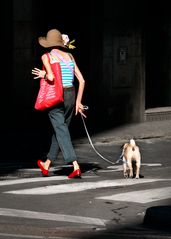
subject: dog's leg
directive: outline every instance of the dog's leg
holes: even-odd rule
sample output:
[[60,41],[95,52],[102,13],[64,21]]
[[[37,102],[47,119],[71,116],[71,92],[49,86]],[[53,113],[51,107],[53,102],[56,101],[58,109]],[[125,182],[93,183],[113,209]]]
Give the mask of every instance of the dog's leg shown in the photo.
[[133,179],[133,171],[132,162],[129,158],[128,161],[129,162],[127,162],[129,170],[129,177],[132,177]]
[[141,159],[137,160],[136,165],[136,174],[135,178],[138,179],[139,179],[140,167],[140,163],[141,165],[140,160]]
[[124,155],[123,158],[123,174],[124,178],[127,178],[128,177],[127,170],[127,166],[126,161]]

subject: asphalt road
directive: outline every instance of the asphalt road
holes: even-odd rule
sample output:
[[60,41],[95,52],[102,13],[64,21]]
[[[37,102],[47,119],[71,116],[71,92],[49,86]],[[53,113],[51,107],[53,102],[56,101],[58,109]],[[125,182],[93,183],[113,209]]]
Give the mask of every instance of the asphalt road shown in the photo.
[[171,151],[171,138],[155,138],[153,139],[147,139],[137,140],[142,156],[142,163],[140,173],[143,177],[139,179],[132,178],[128,179],[123,179],[122,162],[117,162],[121,152],[121,146],[124,142],[98,142],[94,143],[95,149],[104,157],[100,157],[94,150],[89,143],[79,143],[75,144],[76,151],[79,159],[82,172],[82,179],[68,179],[67,176],[73,167],[63,165],[62,157],[56,166],[50,169],[50,177],[42,177],[41,173],[37,167],[29,168],[22,168],[4,173],[0,178],[0,238],[6,239],[17,238],[86,238],[110,238],[114,239],[121,238],[159,238],[171,238],[171,183],[171,163],[170,159]]

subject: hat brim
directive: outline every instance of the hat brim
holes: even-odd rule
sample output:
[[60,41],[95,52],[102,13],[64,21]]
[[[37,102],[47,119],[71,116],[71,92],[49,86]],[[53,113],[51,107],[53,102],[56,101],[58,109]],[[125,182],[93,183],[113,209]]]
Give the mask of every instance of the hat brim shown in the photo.
[[39,39],[38,40],[40,45],[45,48],[53,47],[58,46],[66,48],[66,46],[61,42],[51,42],[47,41],[45,37],[39,37]]

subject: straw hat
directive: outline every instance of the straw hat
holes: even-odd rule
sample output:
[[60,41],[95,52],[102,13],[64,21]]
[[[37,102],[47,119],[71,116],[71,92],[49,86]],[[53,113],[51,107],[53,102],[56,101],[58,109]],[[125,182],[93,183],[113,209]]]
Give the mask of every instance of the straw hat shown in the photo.
[[63,41],[61,32],[56,29],[51,29],[53,30],[49,30],[47,33],[46,37],[40,37],[38,38],[39,44],[45,48],[56,46],[66,47],[65,48],[67,47],[65,46]]

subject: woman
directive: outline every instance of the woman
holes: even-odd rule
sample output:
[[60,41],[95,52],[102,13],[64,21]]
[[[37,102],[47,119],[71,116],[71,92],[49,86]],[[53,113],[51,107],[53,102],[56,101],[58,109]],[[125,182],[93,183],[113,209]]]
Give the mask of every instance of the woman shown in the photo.
[[[53,29],[47,32],[46,37],[39,37],[38,41],[41,46],[50,50],[49,54],[51,63],[55,62],[59,62],[61,67],[62,81],[64,93],[64,103],[58,105],[48,110],[48,115],[50,120],[53,127],[54,133],[52,137],[51,145],[45,162],[38,160],[37,164],[41,168],[42,174],[47,176],[49,171],[50,166],[56,159],[60,148],[66,164],[72,163],[74,168],[72,173],[68,175],[68,178],[81,177],[81,172],[74,149],[72,144],[70,135],[68,127],[70,123],[75,109],[75,115],[80,114],[85,117],[83,105],[81,102],[82,100],[85,85],[85,81],[80,71],[72,54],[67,51],[67,46],[69,43],[69,39],[67,35],[62,35],[57,29]],[[50,66],[48,58],[45,53],[41,58],[46,71],[35,68],[31,72],[36,76],[33,78],[40,78],[45,77],[52,82],[54,77]],[[75,93],[74,82],[74,74],[78,81],[78,89],[77,94]]]

